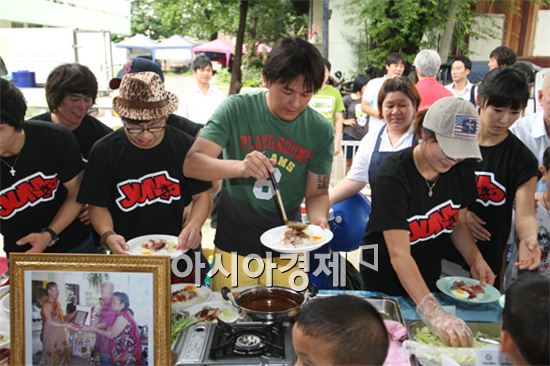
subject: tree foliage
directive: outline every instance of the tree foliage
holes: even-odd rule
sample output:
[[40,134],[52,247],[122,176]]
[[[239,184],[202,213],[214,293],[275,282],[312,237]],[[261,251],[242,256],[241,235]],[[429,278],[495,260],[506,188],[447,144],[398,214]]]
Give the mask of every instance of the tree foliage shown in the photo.
[[[132,33],[144,33],[155,39],[171,36],[177,34],[194,37],[198,39],[210,39],[219,32],[234,35],[237,31],[239,19],[240,5],[240,0],[132,0],[131,7],[131,23]],[[260,41],[271,42],[285,35],[295,33],[302,27],[307,26],[307,17],[296,15],[291,0],[249,0],[248,15],[246,21],[246,29],[245,38],[252,38]]]
[[[354,48],[358,51],[355,56],[359,58],[360,64],[378,67],[382,67],[386,56],[392,52],[400,52],[411,62],[418,51],[423,48],[438,49],[440,37],[447,24],[450,5],[455,0],[346,0],[341,7],[349,17],[347,21],[357,25],[360,34],[359,41],[355,41]],[[466,41],[468,36],[473,36],[478,38],[487,37],[489,30],[475,33],[473,27],[475,17],[479,15],[475,11],[475,0],[460,0],[456,16],[452,42],[452,53],[468,53]]]

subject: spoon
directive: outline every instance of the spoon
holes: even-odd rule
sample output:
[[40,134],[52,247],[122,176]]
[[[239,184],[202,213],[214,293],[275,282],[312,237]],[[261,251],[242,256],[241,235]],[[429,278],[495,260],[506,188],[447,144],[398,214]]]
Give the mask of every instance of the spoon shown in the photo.
[[271,170],[269,173],[269,179],[274,189],[277,202],[281,211],[285,225],[291,229],[302,231],[307,228],[308,225],[304,223],[295,221],[289,221],[287,217],[283,202],[279,188],[275,176]]

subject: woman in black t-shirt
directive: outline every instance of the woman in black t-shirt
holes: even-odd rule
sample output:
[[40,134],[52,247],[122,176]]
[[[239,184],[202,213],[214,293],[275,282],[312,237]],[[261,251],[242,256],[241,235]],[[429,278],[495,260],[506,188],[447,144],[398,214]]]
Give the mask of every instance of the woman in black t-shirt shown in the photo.
[[478,244],[479,249],[493,270],[499,277],[498,283],[502,282],[506,248],[512,222],[512,211],[515,204],[515,227],[518,245],[518,268],[531,270],[537,268],[540,262],[540,250],[537,237],[538,229],[538,222],[536,218],[534,197],[538,175],[538,166],[537,159],[532,153],[508,128],[518,119],[528,100],[529,90],[527,82],[521,73],[511,68],[492,70],[484,79],[479,89],[478,100],[480,111],[480,130],[478,138],[483,160],[476,165],[475,169],[478,197],[469,207],[468,216],[468,224]]
[[436,289],[435,284],[441,273],[441,260],[444,248],[451,240],[469,264],[473,276],[483,282],[493,283],[494,275],[478,250],[466,222],[466,208],[475,198],[475,180],[470,161],[464,159],[481,157],[477,142],[478,118],[475,109],[470,103],[459,98],[446,97],[433,104],[429,111],[417,120],[416,133],[423,138],[420,144],[395,153],[384,160],[377,173],[372,193],[372,210],[365,239],[366,245],[377,245],[378,258],[374,258],[372,250],[364,250],[361,271],[367,289],[395,295],[409,295],[416,304],[418,313],[446,343],[455,346],[471,346],[472,338],[470,330],[462,320],[445,312],[430,292]]

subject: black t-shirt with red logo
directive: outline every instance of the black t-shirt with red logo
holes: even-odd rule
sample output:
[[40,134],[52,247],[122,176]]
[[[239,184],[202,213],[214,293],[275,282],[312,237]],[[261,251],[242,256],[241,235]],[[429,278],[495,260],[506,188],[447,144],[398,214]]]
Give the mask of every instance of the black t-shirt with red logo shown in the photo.
[[123,129],[119,129],[97,142],[92,149],[78,197],[79,202],[108,208],[113,218],[114,230],[128,240],[138,236],[152,234],[179,235],[182,228],[182,210],[191,200],[193,195],[211,188],[211,183],[192,179],[183,176],[183,161],[194,140],[188,134],[167,125],[163,140],[156,146],[150,149],[141,149],[132,144],[126,136]]
[[490,147],[479,147],[483,157],[483,161],[476,164],[475,168],[478,196],[475,202],[468,208],[488,224],[484,225],[491,234],[491,240],[487,242],[478,242],[478,247],[493,271],[497,276],[501,272],[506,244],[510,233],[513,203],[517,189],[532,178],[538,175],[538,164],[535,156],[514,134],[509,133],[508,137],[498,145]]
[[[31,245],[18,246],[14,243],[22,237],[33,232],[39,232],[44,228],[48,226],[66,199],[67,193],[63,183],[71,180],[84,168],[78,144],[73,135],[67,130],[60,126],[49,123],[34,121],[28,121],[23,124],[25,136],[25,142],[18,156],[1,158],[14,167],[16,172],[14,177],[10,173],[10,168],[5,164],[1,162],[0,181],[0,230],[4,238],[4,249],[6,253],[27,251]],[[88,228],[77,218],[64,230],[59,235],[59,240],[54,246],[47,248],[45,252],[65,252],[69,249],[83,242],[89,234]]]
[[[100,121],[92,116],[86,115],[79,126],[75,129],[72,132],[77,140],[83,157],[86,163],[88,159],[89,154],[92,147],[95,142],[112,131],[112,129],[104,124]],[[36,120],[52,122],[51,113],[48,112],[43,114],[32,117],[31,120]]]
[[412,151],[413,146],[393,154],[385,159],[378,171],[372,194],[372,209],[363,245],[377,244],[378,258],[378,270],[371,268],[376,262],[375,257],[376,251],[375,247],[363,248],[362,254],[361,273],[367,290],[383,292],[393,296],[407,295],[392,266],[383,234],[384,230],[408,230],[412,255],[428,287],[432,291],[436,289],[436,282],[441,272],[441,260],[444,249],[451,243],[451,235],[460,210],[465,208],[475,200],[476,190],[472,161],[466,161],[459,163],[446,173],[440,175],[433,187],[433,196],[428,197],[428,184],[415,167]]

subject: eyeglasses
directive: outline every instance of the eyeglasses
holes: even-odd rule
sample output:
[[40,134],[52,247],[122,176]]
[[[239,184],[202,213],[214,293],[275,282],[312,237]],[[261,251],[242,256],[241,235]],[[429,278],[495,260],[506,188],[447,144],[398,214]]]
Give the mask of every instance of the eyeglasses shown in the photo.
[[[128,127],[128,123],[124,123],[124,127],[125,129],[129,134],[136,135],[140,134],[146,131],[147,131],[154,134],[154,133],[158,133],[162,132],[165,128],[166,124],[162,122],[161,122],[148,127],[144,127],[143,125],[135,126]],[[157,121],[153,121],[151,122],[155,122]]]

